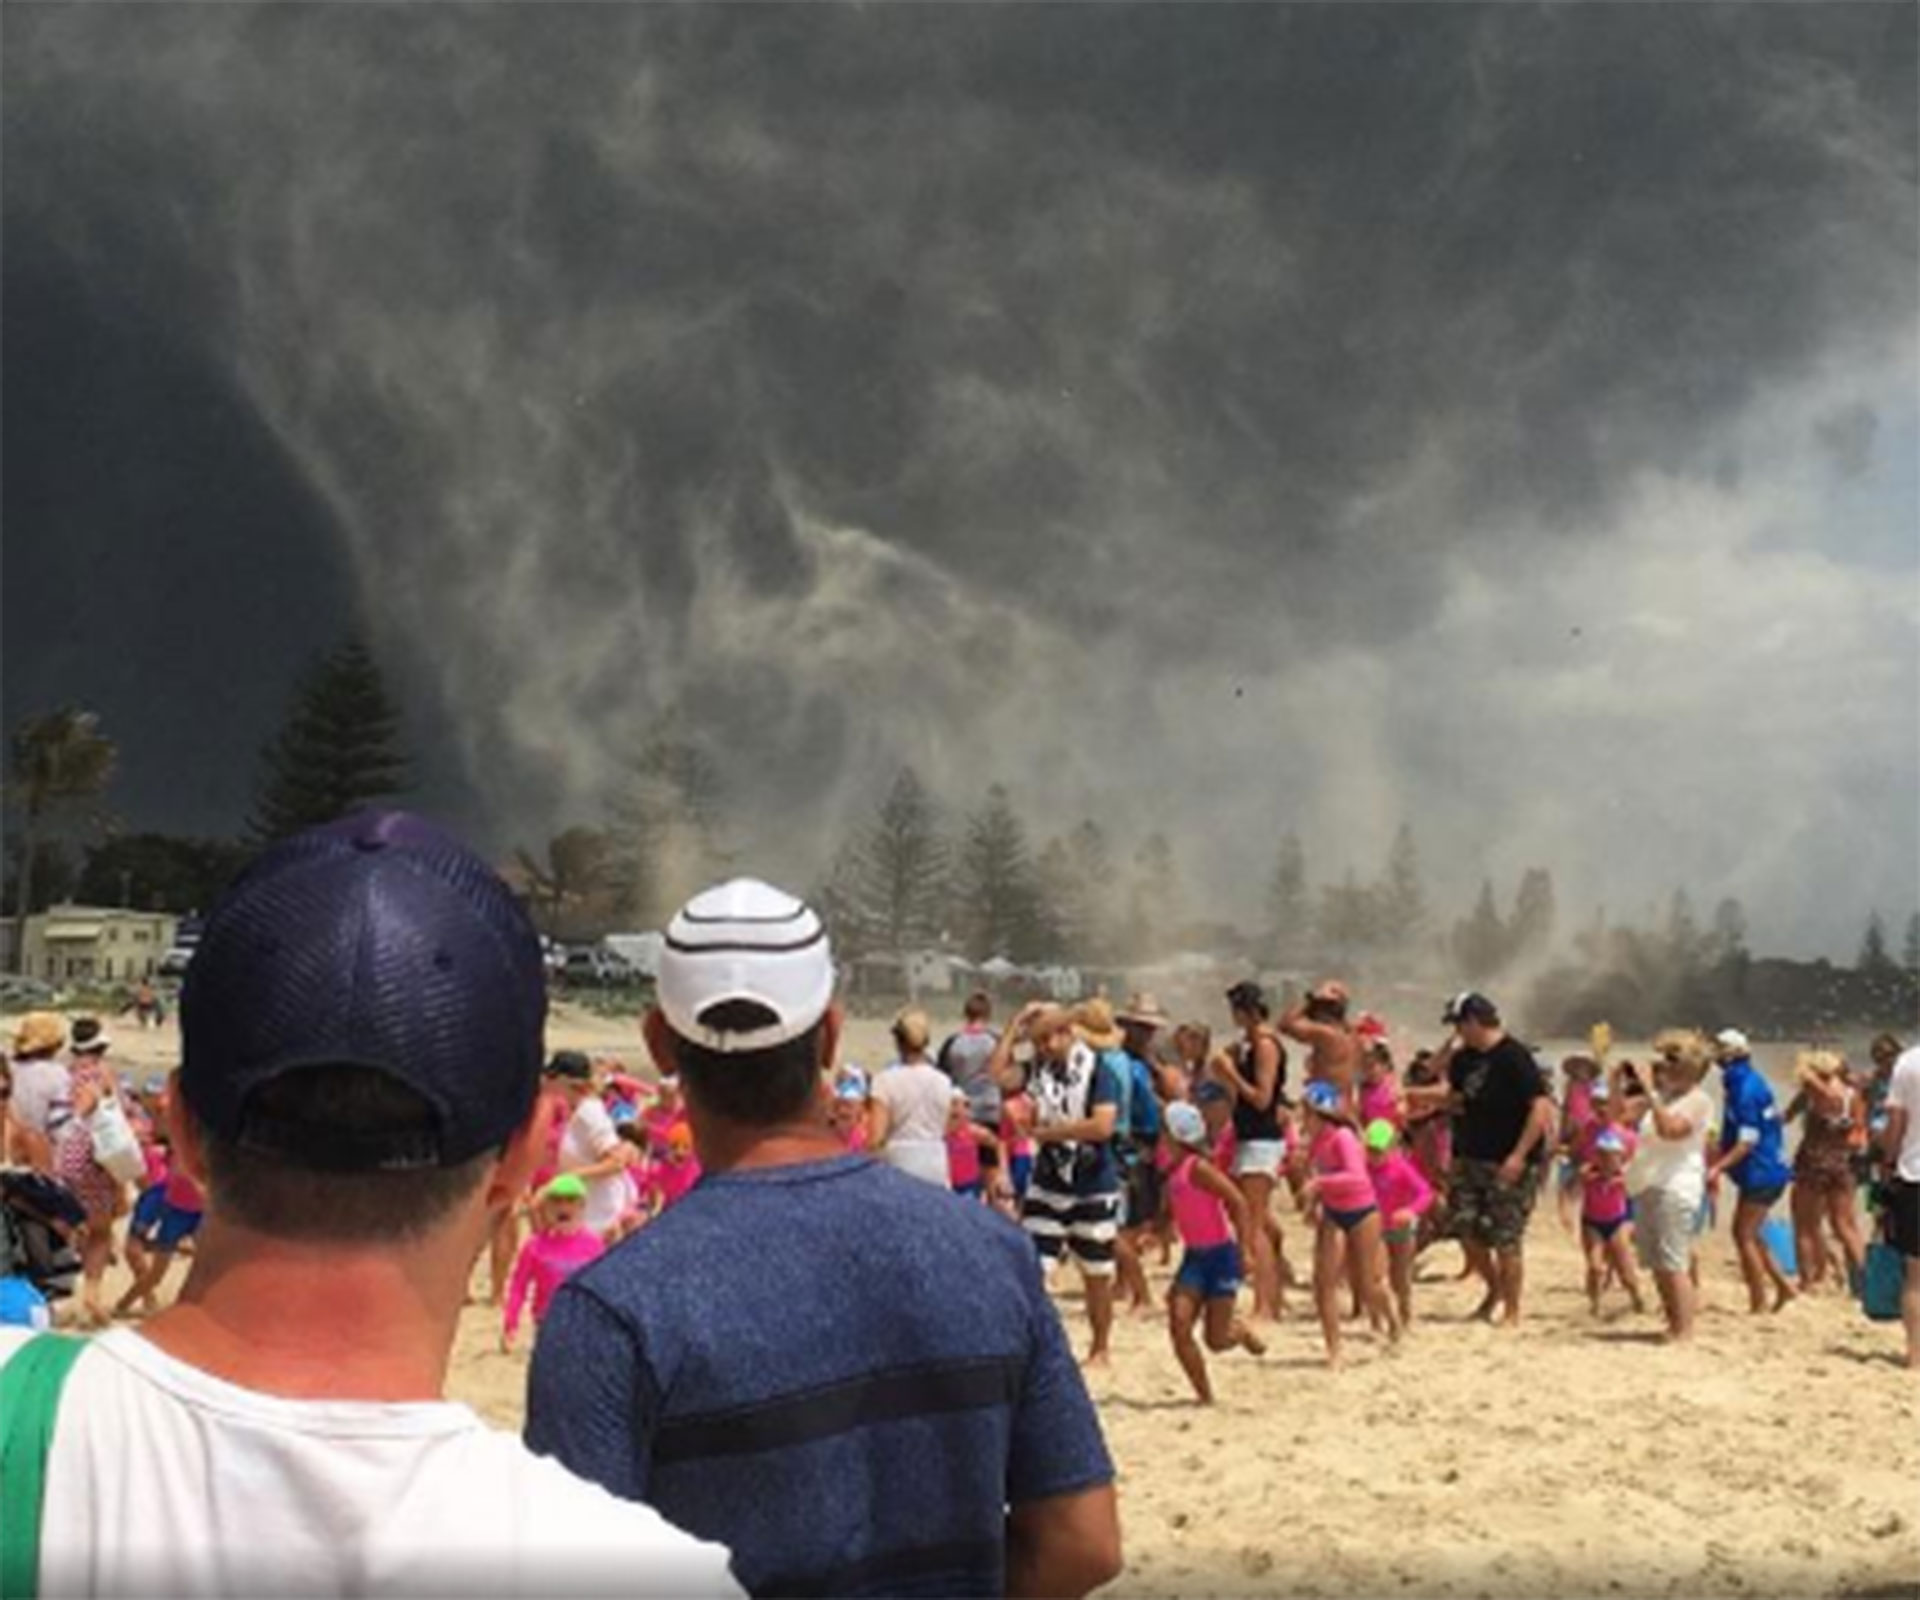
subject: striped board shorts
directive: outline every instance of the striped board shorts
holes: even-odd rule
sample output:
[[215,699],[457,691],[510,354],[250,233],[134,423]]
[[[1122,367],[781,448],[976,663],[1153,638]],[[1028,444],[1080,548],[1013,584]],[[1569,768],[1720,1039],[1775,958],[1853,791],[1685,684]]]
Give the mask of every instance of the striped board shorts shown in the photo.
[[1045,1266],[1049,1270],[1069,1251],[1088,1277],[1112,1276],[1114,1269],[1114,1246],[1119,1226],[1122,1196],[1118,1190],[1092,1195],[1080,1195],[1044,1187],[1036,1181],[1030,1184],[1023,1199],[1021,1219]]

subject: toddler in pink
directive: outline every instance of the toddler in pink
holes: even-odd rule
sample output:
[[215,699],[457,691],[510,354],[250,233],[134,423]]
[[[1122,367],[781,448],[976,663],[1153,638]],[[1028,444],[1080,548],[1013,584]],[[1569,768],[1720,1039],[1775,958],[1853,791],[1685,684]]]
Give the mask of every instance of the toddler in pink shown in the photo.
[[536,1209],[537,1227],[521,1247],[512,1272],[505,1301],[501,1349],[509,1352],[530,1294],[532,1318],[537,1327],[558,1288],[577,1270],[603,1255],[605,1247],[599,1235],[585,1227],[586,1189],[579,1177],[568,1174],[553,1179],[542,1191]]
[[1388,1260],[1388,1274],[1403,1326],[1412,1322],[1412,1288],[1419,1219],[1429,1211],[1435,1200],[1435,1188],[1400,1144],[1400,1133],[1393,1122],[1381,1117],[1366,1124],[1365,1135],[1368,1166],[1383,1221],[1383,1234]]

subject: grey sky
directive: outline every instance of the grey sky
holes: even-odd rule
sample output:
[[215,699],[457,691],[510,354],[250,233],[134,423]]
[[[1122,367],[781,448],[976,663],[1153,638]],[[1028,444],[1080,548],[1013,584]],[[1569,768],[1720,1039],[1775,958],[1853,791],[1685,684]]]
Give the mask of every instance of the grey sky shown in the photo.
[[[625,748],[666,707],[709,733],[743,805],[748,860],[801,881],[901,758],[959,805],[1002,777],[1035,820],[1173,831],[1191,883],[1247,917],[1282,830],[1299,829],[1319,877],[1375,868],[1398,821],[1413,820],[1443,903],[1549,863],[1571,917],[1599,899],[1632,914],[1673,885],[1745,897],[1762,946],[1850,954],[1869,903],[1900,918],[1920,899],[1920,592],[1916,588],[1916,12],[1902,5],[1159,7],[168,7],[6,12],[6,704],[9,717],[89,682],[130,722],[129,801],[172,826],[231,826],[293,663],[360,607],[417,708],[432,802],[500,844],[597,815]],[[106,663],[65,604],[74,585],[122,635]]]

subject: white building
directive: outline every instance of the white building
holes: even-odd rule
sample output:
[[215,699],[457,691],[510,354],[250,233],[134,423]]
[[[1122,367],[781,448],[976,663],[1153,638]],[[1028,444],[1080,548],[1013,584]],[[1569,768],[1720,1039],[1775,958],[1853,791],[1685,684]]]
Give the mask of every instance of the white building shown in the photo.
[[59,986],[136,981],[153,977],[175,938],[179,918],[169,913],[58,904],[27,919],[22,957],[14,970]]

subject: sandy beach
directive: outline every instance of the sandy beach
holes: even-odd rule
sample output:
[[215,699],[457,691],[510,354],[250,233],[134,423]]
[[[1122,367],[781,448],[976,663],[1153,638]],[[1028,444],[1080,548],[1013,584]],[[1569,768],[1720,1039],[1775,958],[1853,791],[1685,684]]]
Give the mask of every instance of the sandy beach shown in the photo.
[[[1355,1331],[1344,1370],[1328,1373],[1306,1296],[1297,1293],[1264,1358],[1213,1357],[1216,1406],[1194,1407],[1159,1318],[1119,1321],[1113,1367],[1090,1380],[1119,1469],[1128,1569],[1111,1594],[1479,1596],[1912,1595],[1920,1592],[1920,1381],[1897,1368],[1898,1326],[1869,1324],[1850,1301],[1832,1294],[1799,1300],[1778,1316],[1748,1317],[1724,1227],[1703,1245],[1707,1303],[1691,1349],[1660,1346],[1654,1316],[1628,1316],[1623,1296],[1602,1321],[1588,1316],[1575,1245],[1543,1204],[1530,1235],[1527,1323],[1508,1332],[1467,1321],[1477,1297],[1471,1285],[1425,1280],[1416,1291],[1416,1327],[1401,1354]],[[450,1392],[505,1427],[521,1420],[527,1353],[499,1354],[497,1314],[478,1304],[462,1320]],[[551,1042],[644,1060],[634,1023],[559,1011]],[[143,1034],[121,1022],[114,1059],[140,1077],[178,1059],[174,1027]],[[867,1063],[884,1059],[882,1029],[856,1023],[847,1052]],[[1076,1291],[1065,1274],[1061,1306],[1077,1344],[1085,1341]],[[1458,1253],[1441,1245],[1422,1264],[1428,1279],[1450,1279]],[[1304,1268],[1307,1236],[1286,1208],[1289,1251]],[[1172,1269],[1149,1263],[1157,1292]]]

